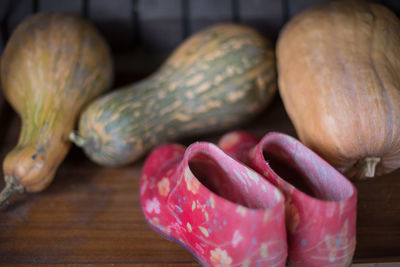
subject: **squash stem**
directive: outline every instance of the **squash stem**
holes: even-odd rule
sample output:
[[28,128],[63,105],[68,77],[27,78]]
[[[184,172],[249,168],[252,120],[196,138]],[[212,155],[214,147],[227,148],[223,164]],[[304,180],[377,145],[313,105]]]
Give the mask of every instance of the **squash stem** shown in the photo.
[[363,177],[372,178],[376,175],[375,174],[377,164],[381,161],[381,159],[377,157],[367,157],[361,161],[361,165],[363,173]]
[[6,176],[5,179],[6,184],[3,190],[1,191],[0,196],[0,206],[2,206],[13,194],[18,193],[23,193],[24,189],[24,187],[18,183],[16,179],[10,176]]
[[75,145],[79,147],[83,147],[85,144],[85,139],[76,131],[74,131],[70,133],[69,137],[70,141],[74,143]]

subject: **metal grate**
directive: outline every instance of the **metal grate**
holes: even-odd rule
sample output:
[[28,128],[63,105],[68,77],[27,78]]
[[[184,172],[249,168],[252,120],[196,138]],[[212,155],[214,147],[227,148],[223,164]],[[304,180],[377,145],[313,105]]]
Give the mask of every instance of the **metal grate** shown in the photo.
[[[0,24],[1,28],[0,45],[0,52],[2,51],[12,31],[24,18],[34,13],[44,11],[64,11],[76,13],[85,17],[94,22],[109,42],[114,52],[122,54],[131,53],[136,49],[145,50],[149,53],[164,55],[168,54],[188,36],[194,32],[218,22],[232,21],[249,25],[259,30],[270,38],[275,40],[281,27],[288,19],[302,10],[314,4],[329,0],[112,0],[62,0],[58,1],[48,0],[0,0]],[[374,0],[387,6],[398,14],[400,10],[400,0]]]

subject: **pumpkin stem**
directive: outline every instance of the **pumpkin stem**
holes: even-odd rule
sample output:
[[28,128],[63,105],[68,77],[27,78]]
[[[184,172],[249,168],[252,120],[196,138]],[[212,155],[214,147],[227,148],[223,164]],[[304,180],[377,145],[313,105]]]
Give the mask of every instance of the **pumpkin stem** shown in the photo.
[[24,189],[24,187],[20,184],[18,182],[14,177],[10,176],[6,176],[5,179],[6,184],[3,190],[1,191],[0,196],[0,206],[1,206],[15,193],[23,193]]
[[363,177],[371,178],[375,176],[375,172],[377,164],[381,161],[381,159],[377,157],[367,157],[360,162],[363,173]]
[[70,141],[74,143],[75,145],[79,147],[83,147],[84,146],[86,142],[85,139],[76,131],[74,131],[70,133],[69,137]]

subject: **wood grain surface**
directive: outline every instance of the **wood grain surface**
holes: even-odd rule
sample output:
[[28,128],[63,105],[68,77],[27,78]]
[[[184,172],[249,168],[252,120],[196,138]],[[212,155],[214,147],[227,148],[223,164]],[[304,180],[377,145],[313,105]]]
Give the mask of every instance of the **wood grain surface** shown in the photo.
[[[14,265],[44,264],[60,266],[67,264],[119,265],[144,266],[198,266],[191,254],[175,243],[168,241],[151,230],[143,219],[139,199],[139,181],[143,160],[125,167],[117,168],[106,168],[97,166],[86,158],[80,150],[73,148],[57,173],[55,180],[49,188],[40,194],[19,195],[11,199],[8,205],[0,209],[0,263]],[[358,263],[400,261],[400,170],[385,176],[356,183],[359,193],[358,208],[357,247],[354,261]],[[270,131],[279,131],[294,135],[294,130],[284,110],[280,100],[277,96],[271,106],[262,114],[241,128],[260,136]],[[0,130],[1,161],[7,151],[15,144],[19,128],[19,121],[13,111],[9,110]],[[186,145],[197,140],[216,142],[223,133],[216,133],[208,136],[200,136],[178,141]]]

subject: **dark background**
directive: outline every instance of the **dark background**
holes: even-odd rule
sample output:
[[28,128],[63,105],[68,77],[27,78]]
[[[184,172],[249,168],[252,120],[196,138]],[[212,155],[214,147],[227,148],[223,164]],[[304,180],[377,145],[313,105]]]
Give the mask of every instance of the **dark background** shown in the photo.
[[[113,49],[117,73],[127,73],[138,72],[147,73],[153,71],[166,57],[176,47],[188,36],[201,29],[219,22],[231,21],[249,25],[257,29],[271,39],[275,41],[280,29],[287,20],[302,10],[316,3],[327,2],[326,0],[0,0],[0,24],[1,28],[0,43],[0,49],[2,50],[9,36],[17,25],[26,17],[34,13],[44,11],[63,11],[75,13],[83,16],[94,22],[106,38]],[[382,3],[398,14],[400,10],[400,1],[395,0],[372,1]]]

